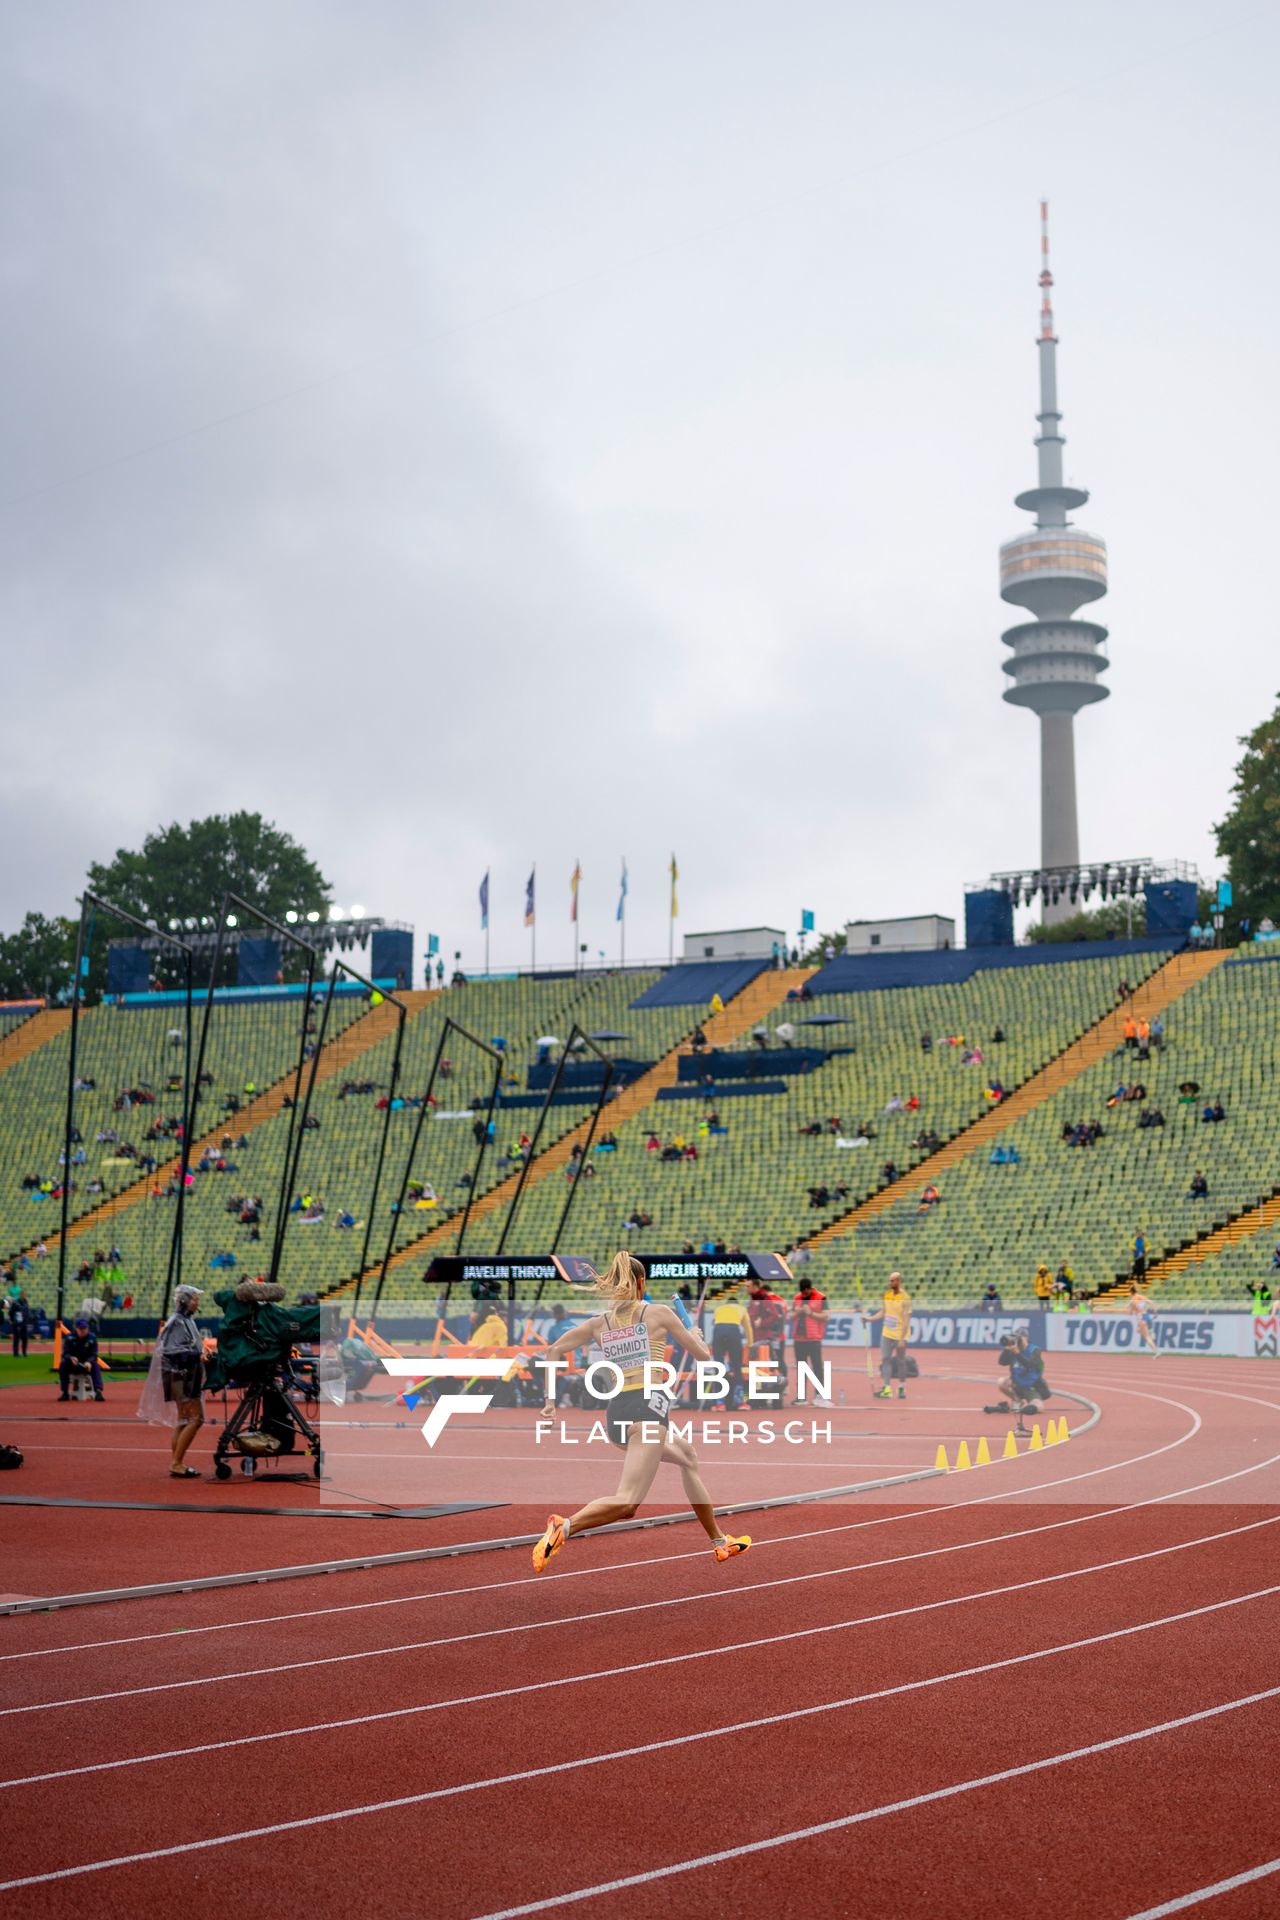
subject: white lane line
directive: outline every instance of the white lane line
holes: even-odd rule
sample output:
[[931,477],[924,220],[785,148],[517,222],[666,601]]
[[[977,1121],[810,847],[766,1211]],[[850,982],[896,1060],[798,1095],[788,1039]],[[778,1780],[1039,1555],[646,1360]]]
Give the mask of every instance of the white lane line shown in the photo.
[[1251,1868],[1185,1895],[1170,1900],[1131,1916],[1129,1920],[1165,1920],[1165,1916],[1172,1915],[1280,1871],[1280,1857]]
[[[737,1652],[767,1647],[968,1604],[1133,1565],[1280,1523],[1280,1516],[1271,1516],[1225,1531],[1104,1562],[874,1614],[766,1635],[740,1642],[539,1681],[428,1703],[424,1711],[483,1703]],[[534,1629],[524,1625],[502,1627],[453,1636],[209,1676],[202,1676],[53,1701],[36,1702],[0,1709],[0,1716],[7,1717],[248,1679],[316,1669],[381,1657],[429,1650],[509,1632],[524,1633]],[[648,1602],[577,1617],[580,1621],[682,1602]],[[567,1618],[533,1623],[544,1628],[578,1623]],[[789,1585],[805,1576],[792,1576],[760,1586]],[[932,1551],[906,1558],[933,1558]]]
[[[1248,1602],[1257,1595],[1244,1595],[1207,1609],[1123,1628],[1086,1640],[810,1708],[800,1709],[506,1775],[359,1805],[120,1856],[109,1857],[0,1883],[0,1893],[68,1879],[120,1866],[133,1865],[419,1805],[452,1796],[623,1760],[799,1719],[1017,1665],[1148,1630],[1205,1611]],[[1280,1696],[1280,1685],[1119,1736],[763,1840],[485,1916],[480,1920],[503,1920],[720,1863],[1014,1779],[1151,1738]]]
[[[154,1632],[0,1654],[0,1662],[26,1659],[176,1638],[179,1633],[221,1632],[256,1626],[495,1591],[509,1592],[540,1577],[527,1574],[523,1580],[506,1579],[401,1596],[200,1625],[187,1629],[164,1628]],[[1189,1442],[1201,1429],[1200,1417],[1179,1402],[1161,1401],[1191,1415],[1192,1423],[1184,1434],[1156,1449],[1080,1473],[933,1506],[919,1506],[900,1513],[765,1537],[755,1542],[755,1552],[792,1542],[902,1523],[990,1505],[1011,1498],[1022,1498],[1143,1462]],[[933,1551],[955,1551],[1104,1519],[1203,1491],[1273,1463],[1280,1455],[1271,1460],[1170,1493],[1100,1511]],[[705,1557],[706,1548],[620,1561],[603,1561],[587,1567],[568,1569],[541,1578],[544,1587],[558,1580],[595,1577]],[[1132,1397],[1163,1399],[1135,1390]]]
[[647,1885],[708,1866],[723,1864],[821,1835],[850,1828],[881,1817],[950,1799],[962,1794],[1013,1780],[1084,1758],[1089,1758],[1280,1696],[1280,1686],[1220,1704],[1143,1729],[941,1788],[767,1838],[695,1857],[586,1888],[579,1888],[556,1896],[477,1916],[477,1920],[512,1920],[636,1886]]
[[[1103,1643],[1160,1626],[1200,1617],[1280,1592],[1280,1588],[1271,1587],[1075,1641],[938,1676],[814,1706],[789,1710],[748,1722],[658,1742],[658,1746],[680,1745],[683,1740],[699,1740],[750,1727],[776,1724],[937,1685],[946,1680],[967,1677],[1050,1657],[1054,1654]],[[328,1733],[390,1720],[415,1717],[458,1702],[427,1702],[319,1723],[128,1757],[121,1760],[93,1763],[0,1781],[2,1790],[238,1748],[316,1733]],[[435,1791],[436,1797],[535,1777],[651,1749],[639,1748],[539,1768]],[[872,1620],[896,1616],[870,1616]]]

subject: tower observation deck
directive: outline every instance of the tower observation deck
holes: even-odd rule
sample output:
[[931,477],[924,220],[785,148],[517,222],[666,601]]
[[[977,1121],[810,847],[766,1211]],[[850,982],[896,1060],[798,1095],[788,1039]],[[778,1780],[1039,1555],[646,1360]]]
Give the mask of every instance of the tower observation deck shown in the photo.
[[[1101,625],[1074,617],[1077,609],[1105,595],[1107,584],[1106,543],[1074,524],[1067,516],[1087,503],[1087,491],[1064,484],[1062,418],[1057,398],[1056,337],[1052,312],[1046,202],[1041,202],[1041,315],[1039,339],[1038,485],[1016,496],[1016,506],[1035,515],[1034,527],[1004,543],[1000,550],[1001,597],[1034,617],[1005,631],[1002,638],[1013,654],[1002,666],[1010,681],[1003,698],[1039,714],[1041,731],[1041,864],[1045,869],[1077,865],[1079,860],[1073,717],[1082,707],[1105,698],[1110,690],[1099,679],[1109,664],[1101,649],[1108,632]],[[1057,909],[1045,908],[1045,919],[1058,919],[1071,910],[1064,900]]]

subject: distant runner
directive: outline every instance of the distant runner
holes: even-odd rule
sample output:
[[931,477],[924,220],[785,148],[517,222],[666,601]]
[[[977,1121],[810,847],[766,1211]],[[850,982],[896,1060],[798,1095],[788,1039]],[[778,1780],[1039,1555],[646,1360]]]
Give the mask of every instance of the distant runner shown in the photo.
[[1150,1296],[1146,1294],[1136,1280],[1131,1282],[1127,1311],[1135,1318],[1139,1334],[1146,1347],[1155,1354],[1160,1354],[1154,1331],[1156,1308]]

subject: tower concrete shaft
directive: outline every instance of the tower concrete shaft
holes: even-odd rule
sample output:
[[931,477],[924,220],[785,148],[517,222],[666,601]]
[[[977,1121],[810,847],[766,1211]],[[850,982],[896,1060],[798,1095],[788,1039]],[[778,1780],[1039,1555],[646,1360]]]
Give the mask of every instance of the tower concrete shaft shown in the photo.
[[[1083,707],[1106,697],[1110,690],[1099,681],[1109,662],[1100,650],[1108,635],[1104,626],[1074,617],[1078,608],[1106,594],[1107,560],[1105,542],[1073,525],[1068,514],[1086,504],[1088,492],[1065,483],[1056,360],[1057,340],[1052,309],[1046,202],[1041,202],[1041,306],[1038,342],[1039,396],[1036,487],[1017,495],[1015,505],[1035,515],[1035,528],[1005,543],[1000,550],[1001,597],[1025,609],[1035,617],[1004,632],[1003,641],[1013,652],[1002,668],[1011,681],[1003,698],[1039,714],[1041,725],[1041,866],[1076,864],[1079,854],[1074,749],[1074,715]],[[1061,901],[1057,909],[1046,908],[1046,919],[1063,917],[1070,909]]]

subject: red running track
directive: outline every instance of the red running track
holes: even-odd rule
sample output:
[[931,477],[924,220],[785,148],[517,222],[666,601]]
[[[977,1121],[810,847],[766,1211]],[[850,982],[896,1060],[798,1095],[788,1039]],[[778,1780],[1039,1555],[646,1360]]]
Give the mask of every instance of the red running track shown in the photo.
[[1278,1910],[1280,1848],[1266,1784],[1280,1759],[1280,1385],[1261,1362],[1084,1362],[1061,1381],[1098,1401],[1104,1420],[1080,1442],[982,1473],[926,1483],[930,1504],[777,1508],[759,1518],[752,1554],[718,1567],[688,1528],[573,1542],[541,1581],[515,1556],[497,1555],[8,1619],[0,1624],[0,1914],[247,1914],[487,1916],[528,1912],[726,1914],[765,1907],[782,1915],[1035,1913],[1132,1917],[1181,1901],[1229,1920]]

